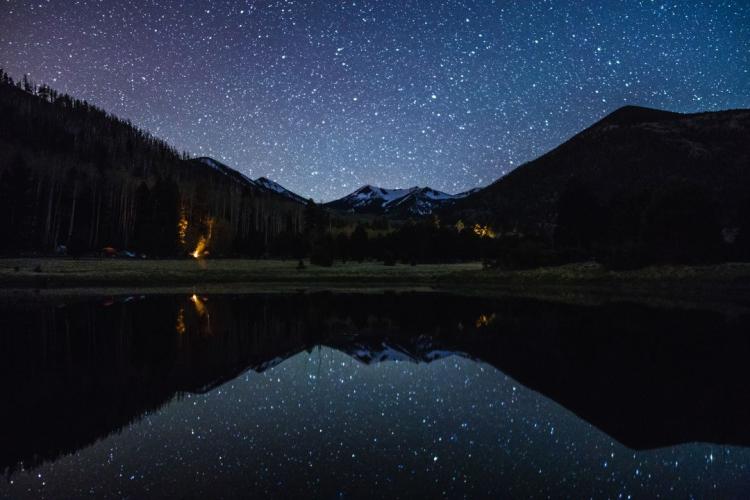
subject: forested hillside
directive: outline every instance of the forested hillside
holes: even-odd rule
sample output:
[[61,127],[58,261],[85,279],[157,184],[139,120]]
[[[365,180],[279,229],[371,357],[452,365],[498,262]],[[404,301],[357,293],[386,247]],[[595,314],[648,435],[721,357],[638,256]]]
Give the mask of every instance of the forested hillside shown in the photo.
[[58,92],[44,85],[36,86],[25,77],[19,83],[0,70],[0,235],[0,254],[58,253],[81,254],[115,249],[164,257],[203,253],[258,256],[266,253],[280,234],[297,234],[301,228],[303,205],[255,185],[236,172],[217,169],[201,161],[189,159],[164,142],[86,102]]
[[750,109],[690,114],[682,114],[627,105],[617,110],[548,153],[519,167],[491,185],[461,200],[440,215],[447,221],[459,220],[490,225],[498,237],[515,243],[497,245],[502,248],[515,246],[528,257],[541,247],[547,248],[545,259],[531,259],[532,264],[593,259],[630,266],[651,263],[701,262],[750,258]]
[[747,198],[750,179],[750,110],[736,110],[690,114],[683,114],[625,105],[546,154],[519,167],[489,186],[474,193],[457,203],[453,215],[492,224],[498,230],[520,229],[526,232],[552,232],[558,217],[558,202],[567,190],[583,190],[601,203],[619,202],[620,198],[641,195],[649,197],[656,191],[683,185],[700,190],[716,204],[717,215],[724,227],[736,227],[740,202]]
[[[17,83],[0,70],[0,255],[41,254],[91,255],[124,253],[154,257],[251,256],[311,257],[313,264],[329,265],[336,259],[399,261],[414,263],[481,259],[502,267],[530,267],[593,259],[619,268],[659,263],[699,263],[750,258],[750,110],[685,115],[636,107],[621,108],[545,155],[522,166],[491,185],[462,198],[453,195],[434,217],[415,216],[392,226],[390,221],[348,221],[346,228],[334,223],[327,208],[305,200],[268,179],[252,180],[212,158],[190,158],[146,132],[91,105],[25,79]],[[385,190],[367,187],[349,196],[356,203],[385,205],[390,197],[409,190]]]

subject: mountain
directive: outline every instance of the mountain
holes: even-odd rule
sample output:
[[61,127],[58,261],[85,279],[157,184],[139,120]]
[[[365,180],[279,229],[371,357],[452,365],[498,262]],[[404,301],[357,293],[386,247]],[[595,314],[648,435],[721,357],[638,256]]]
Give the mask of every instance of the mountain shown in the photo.
[[391,361],[418,363],[427,363],[451,356],[460,356],[471,358],[468,354],[459,351],[448,349],[429,335],[420,335],[401,338],[396,342],[381,337],[363,336],[345,337],[335,342],[330,342],[329,346],[345,353],[363,364],[369,365]]
[[257,187],[256,182],[238,171],[235,170],[219,161],[209,157],[199,157],[192,160],[195,163],[207,166],[211,169],[239,183]]
[[301,232],[303,205],[296,199],[255,181],[211,158],[191,159],[148,133],[86,102],[58,92],[43,85],[38,87],[26,81],[20,86],[0,70],[0,178],[0,232],[14,237],[0,239],[0,255],[52,253],[82,254],[99,252],[104,247],[130,250],[152,256],[177,256],[205,254],[260,256],[272,250],[276,241]]
[[347,196],[327,203],[326,207],[332,210],[345,213],[384,215],[404,218],[428,215],[438,209],[452,205],[455,201],[464,197],[471,193],[470,191],[453,195],[438,191],[428,187],[414,187],[403,189],[388,189],[369,185],[365,185]]
[[200,157],[192,160],[192,161],[206,166],[237,182],[274,195],[280,195],[284,198],[303,204],[307,204],[307,199],[287,189],[280,184],[265,177],[260,177],[254,180],[235,170],[221,162],[211,157]]
[[256,185],[281,195],[294,201],[304,204],[308,201],[303,197],[295,193],[276,182],[264,177],[260,177],[253,181]]
[[680,184],[695,186],[716,204],[718,216],[724,227],[736,226],[739,209],[750,192],[750,109],[684,114],[627,105],[615,111],[546,154],[517,168],[492,184],[460,200],[442,214],[448,218],[490,223],[499,228],[518,228],[531,232],[550,232],[557,220],[557,204],[566,188],[576,184],[581,185],[604,206],[616,199],[646,195]]

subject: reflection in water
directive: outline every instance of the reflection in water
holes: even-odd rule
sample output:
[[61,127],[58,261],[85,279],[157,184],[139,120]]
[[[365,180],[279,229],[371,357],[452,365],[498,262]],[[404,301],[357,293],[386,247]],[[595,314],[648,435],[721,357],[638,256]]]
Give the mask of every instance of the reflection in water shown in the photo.
[[480,314],[475,323],[476,328],[485,327],[491,325],[494,321],[496,316],[493,312],[492,314]]
[[516,300],[496,301],[423,294],[339,295],[299,295],[190,296],[119,299],[105,308],[98,302],[0,305],[0,367],[7,410],[0,413],[0,464],[10,481],[0,485],[0,497],[151,496],[224,496],[236,491],[309,496],[566,496],[745,496],[750,482],[750,412],[746,398],[749,317],[701,311],[660,310],[631,305],[584,307]]
[[205,315],[206,311],[205,312],[205,307],[203,301],[195,294],[193,294],[190,298],[190,300],[194,303],[196,310],[197,313],[201,316]]
[[201,321],[201,330],[204,334],[208,335],[212,335],[211,328],[211,320],[210,315],[206,307],[205,302],[206,299],[199,298],[194,292],[190,298],[191,302],[194,304],[196,312]]
[[185,320],[185,310],[181,306],[178,312],[175,329],[179,335],[183,335],[186,331]]

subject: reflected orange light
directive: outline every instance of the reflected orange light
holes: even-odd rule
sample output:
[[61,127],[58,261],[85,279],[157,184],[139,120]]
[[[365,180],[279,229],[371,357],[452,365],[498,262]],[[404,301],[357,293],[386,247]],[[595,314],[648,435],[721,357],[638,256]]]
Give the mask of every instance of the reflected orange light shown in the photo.
[[182,335],[186,332],[186,327],[184,319],[184,310],[185,309],[181,308],[178,312],[177,318],[176,325],[175,329],[178,334]]
[[199,316],[203,317],[206,313],[206,309],[205,304],[196,294],[193,294],[190,299],[194,304],[197,312]]
[[480,328],[490,326],[494,321],[497,316],[493,313],[490,315],[482,314],[476,319],[475,324],[476,328]]

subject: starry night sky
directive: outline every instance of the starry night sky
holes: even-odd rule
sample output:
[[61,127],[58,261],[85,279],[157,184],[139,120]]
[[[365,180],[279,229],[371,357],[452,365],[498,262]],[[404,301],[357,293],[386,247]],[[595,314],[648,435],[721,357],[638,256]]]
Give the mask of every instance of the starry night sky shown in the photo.
[[552,401],[527,388],[488,365],[454,356],[427,364],[390,361],[367,366],[329,347],[298,354],[263,373],[249,372],[205,394],[188,394],[154,413],[76,453],[0,481],[0,493],[12,498],[137,498],[145,496],[187,498],[233,498],[239,490],[255,497],[376,498],[632,498],[740,498],[748,491],[750,448],[696,443],[637,452],[623,446]]
[[0,65],[14,77],[28,72],[33,79],[87,100],[146,129],[192,155],[210,155],[253,177],[265,175],[306,196],[329,201],[368,183],[390,188],[423,185],[453,193],[491,182],[519,164],[538,156],[619,106],[632,103],[684,112],[750,107],[750,2],[742,1],[450,1],[256,2],[220,1],[5,1],[0,6]]

